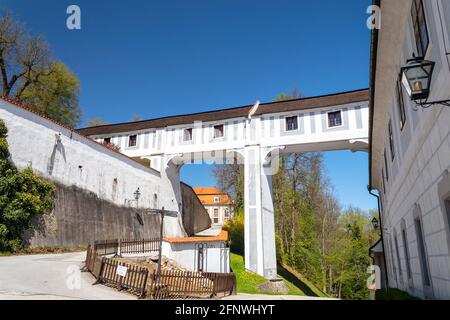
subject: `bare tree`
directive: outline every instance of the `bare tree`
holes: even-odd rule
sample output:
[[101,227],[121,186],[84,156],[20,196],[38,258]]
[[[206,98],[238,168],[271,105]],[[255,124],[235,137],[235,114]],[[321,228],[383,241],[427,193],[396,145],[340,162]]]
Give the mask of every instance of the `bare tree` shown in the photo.
[[61,62],[53,60],[47,43],[42,36],[31,35],[22,24],[14,20],[11,15],[8,13],[0,16],[0,70],[1,76],[0,95],[20,100],[25,103],[33,110],[61,123],[74,127],[79,124],[82,115],[79,105],[79,99],[80,87],[78,78]]
[[53,64],[48,46],[44,39],[40,36],[31,36],[26,30],[23,25],[14,20],[11,15],[8,13],[0,17],[0,67],[2,83],[2,95],[20,99],[23,92],[31,85],[38,82],[40,77],[47,76],[53,72]]

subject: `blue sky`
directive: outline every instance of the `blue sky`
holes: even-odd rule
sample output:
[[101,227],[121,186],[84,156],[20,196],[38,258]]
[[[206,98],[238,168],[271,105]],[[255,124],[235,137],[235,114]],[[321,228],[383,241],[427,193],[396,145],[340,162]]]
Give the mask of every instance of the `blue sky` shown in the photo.
[[[55,57],[63,61],[79,77],[82,89],[80,102],[83,112],[83,125],[91,118],[99,117],[110,122],[125,122],[136,116],[150,118],[252,104],[258,99],[264,102],[273,100],[279,93],[298,88],[307,96],[311,96],[368,87],[370,33],[366,26],[366,10],[371,0],[322,1],[284,0],[213,0],[129,1],[40,0],[38,6],[34,0],[0,0],[0,9],[8,9],[33,32],[44,35],[48,41]],[[377,205],[367,191],[367,154],[343,151],[325,153],[327,170],[336,189],[338,197],[344,206],[352,204],[366,210]],[[209,167],[184,166],[181,178],[192,185],[213,185],[215,180],[208,176]],[[71,4],[79,4],[82,14],[82,29],[73,31],[66,29],[66,8]]]

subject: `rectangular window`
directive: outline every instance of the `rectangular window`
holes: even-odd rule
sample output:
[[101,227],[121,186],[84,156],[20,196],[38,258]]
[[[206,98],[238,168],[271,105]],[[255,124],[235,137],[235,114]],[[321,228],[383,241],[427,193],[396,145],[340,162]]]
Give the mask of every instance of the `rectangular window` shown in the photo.
[[188,129],[184,129],[183,134],[183,141],[191,141],[193,136],[192,133],[193,133],[193,129],[191,128],[186,128]]
[[407,240],[406,231],[404,228],[402,231],[402,237],[404,249],[404,253],[406,261],[406,263],[407,275],[408,279],[412,279],[412,276],[410,264],[410,260],[408,247]]
[[135,147],[137,144],[137,135],[131,135],[130,137],[129,135],[128,146],[129,147]]
[[220,138],[224,136],[224,125],[222,124],[220,125],[215,125],[214,128],[214,138]]
[[328,117],[328,127],[337,127],[342,125],[342,122],[341,111],[336,111],[334,112],[329,112],[327,113]]
[[219,217],[218,208],[214,208],[213,223],[216,223],[216,225],[219,221]]
[[447,217],[447,221],[449,225],[448,227],[450,228],[450,198],[449,198],[445,200],[445,206]]
[[396,251],[397,262],[398,268],[400,278],[401,280],[402,274],[402,270],[400,256],[397,237],[395,234],[394,238],[394,242]]
[[198,272],[203,272],[204,270],[204,249],[205,249],[203,244],[200,244],[198,247],[198,259],[197,263],[198,267]]
[[399,110],[400,120],[400,128],[402,131],[406,122],[406,117],[405,106],[404,102],[403,95],[402,85],[400,80],[398,80],[397,83],[397,102]]
[[392,123],[390,119],[388,125],[389,143],[391,154],[391,159],[393,162],[395,155],[394,140],[393,136],[392,125]]
[[382,214],[384,211],[384,202],[383,197],[384,196],[380,195],[380,210]]
[[[438,6],[438,10],[440,14],[439,20],[443,30],[444,42],[444,47],[447,48],[446,52],[450,52],[450,1],[444,0],[440,0],[442,1],[436,1],[436,5]],[[450,68],[450,54],[447,54],[446,56],[449,66],[449,70]]]
[[298,117],[296,116],[292,116],[290,117],[286,117],[285,120],[285,125],[286,131],[293,131],[298,129]]
[[224,216],[227,221],[229,218],[229,210],[230,209],[226,208],[224,210]]
[[386,153],[386,148],[384,151],[384,160],[385,164],[386,176],[386,181],[389,181],[389,174],[388,165]]
[[111,138],[109,137],[105,138],[103,140],[104,145],[105,144],[110,144],[111,142]]
[[417,49],[417,53],[419,57],[424,57],[426,53],[429,43],[429,38],[425,16],[424,6],[422,0],[413,0],[411,11],[414,33],[415,40]]
[[425,247],[425,243],[423,235],[423,231],[420,219],[415,219],[415,224],[417,239],[417,243],[418,247],[419,257],[421,268],[423,281],[425,286],[430,286],[431,282],[430,281],[430,277],[428,267],[426,252]]
[[392,235],[389,241],[390,255],[391,264],[394,277],[396,282],[397,282],[397,273],[395,264],[394,259],[393,249],[392,242]]

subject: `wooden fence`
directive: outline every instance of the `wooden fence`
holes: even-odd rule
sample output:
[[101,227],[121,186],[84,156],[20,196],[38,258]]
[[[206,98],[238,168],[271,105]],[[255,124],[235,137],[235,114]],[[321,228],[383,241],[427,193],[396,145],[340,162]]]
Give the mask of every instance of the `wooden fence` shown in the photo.
[[94,242],[94,250],[97,254],[102,255],[114,255],[118,254],[119,243],[120,242],[116,239],[112,240],[98,240]]
[[[120,262],[110,258],[102,257],[102,266],[100,274],[96,282],[115,287],[120,291],[125,290],[136,295],[140,298],[144,298],[146,294],[147,279],[149,271],[147,268]],[[125,276],[120,276],[117,272],[118,266],[122,266],[126,268]]]
[[[85,269],[93,274],[99,283],[114,287],[120,290],[125,290],[142,298],[147,297],[153,299],[201,298],[209,298],[221,294],[225,295],[230,294],[234,294],[236,289],[236,279],[234,273],[217,273],[182,271],[172,270],[162,270],[159,275],[155,270],[149,275],[149,269],[135,265],[120,262],[113,258],[104,257],[107,255],[117,255],[120,253],[144,253],[158,251],[160,247],[159,239],[144,239],[140,240],[115,240],[95,241],[93,245],[88,245],[87,250],[85,264]],[[118,265],[127,268],[125,276],[118,275]]]
[[88,245],[87,250],[85,265],[85,268],[89,271],[94,275],[96,279],[98,279],[100,275],[102,267],[102,259],[101,255],[97,254],[97,253],[91,245]]
[[136,254],[143,253],[158,252],[160,247],[160,238],[155,238],[153,239],[149,239],[133,240],[123,239],[119,240],[120,254]]
[[149,283],[147,289],[147,294],[149,298],[156,299],[175,299],[198,298],[210,298],[219,294],[231,294],[235,293],[236,285],[236,279],[234,273],[218,273],[196,272],[187,271],[163,270],[159,275],[154,270],[149,279]]
[[94,249],[98,255],[104,255],[135,254],[140,254],[154,252],[158,252],[160,245],[160,238],[154,238],[152,239],[139,239],[135,240],[127,239],[101,240],[94,241]]

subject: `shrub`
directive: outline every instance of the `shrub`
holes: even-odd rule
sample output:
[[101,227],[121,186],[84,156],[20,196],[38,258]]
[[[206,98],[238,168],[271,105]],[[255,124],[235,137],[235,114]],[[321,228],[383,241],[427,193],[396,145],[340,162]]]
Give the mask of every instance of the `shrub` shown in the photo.
[[3,121],[0,118],[0,251],[20,251],[23,247],[22,235],[25,230],[32,228],[32,221],[36,216],[52,209],[54,201],[54,185],[34,174],[30,167],[22,171],[17,170],[9,160],[8,144],[6,139],[7,135],[7,129]]
[[244,253],[244,213],[242,208],[237,211],[233,220],[228,220],[228,222],[224,225],[223,229],[229,231],[229,240],[230,250],[235,253],[243,255]]

